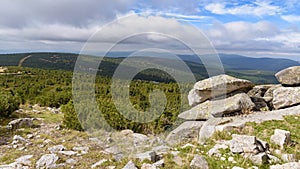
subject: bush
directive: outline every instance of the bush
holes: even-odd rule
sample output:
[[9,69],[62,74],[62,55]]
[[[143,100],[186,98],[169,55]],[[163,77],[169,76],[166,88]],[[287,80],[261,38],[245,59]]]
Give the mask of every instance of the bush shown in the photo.
[[8,92],[6,93],[0,93],[0,117],[8,117],[14,111],[18,109],[21,102],[21,98]]
[[71,99],[67,104],[62,106],[61,109],[64,114],[63,123],[63,125],[67,128],[80,131],[84,131],[83,130],[81,123],[79,122],[77,114],[74,107],[73,102]]

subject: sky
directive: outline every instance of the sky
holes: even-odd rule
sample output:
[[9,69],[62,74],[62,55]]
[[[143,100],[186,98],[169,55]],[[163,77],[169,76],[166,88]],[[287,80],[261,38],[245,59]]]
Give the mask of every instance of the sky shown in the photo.
[[[272,1],[266,0],[256,0],[252,1],[244,0],[134,0],[41,0],[0,0],[0,53],[35,52],[45,51],[50,52],[68,52],[79,53],[87,43],[94,43],[97,47],[88,51],[92,54],[99,54],[98,51],[105,50],[117,42],[122,41],[118,46],[118,50],[141,50],[148,47],[159,48],[163,46],[174,53],[185,53],[174,41],[167,36],[170,32],[179,39],[183,38],[196,46],[203,43],[195,40],[198,35],[206,37],[217,53],[237,54],[255,57],[275,57],[288,58],[300,61],[300,0],[276,0]],[[125,35],[133,35],[142,32],[153,32],[158,34],[148,34],[142,37],[135,36],[123,41]],[[97,38],[91,40],[96,34]]]

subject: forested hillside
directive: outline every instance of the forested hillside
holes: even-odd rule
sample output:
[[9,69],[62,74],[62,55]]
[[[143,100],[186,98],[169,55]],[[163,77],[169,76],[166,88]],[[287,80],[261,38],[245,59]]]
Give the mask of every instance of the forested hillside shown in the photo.
[[[237,60],[234,56],[221,55],[221,60],[225,69],[225,73],[236,77],[250,80],[254,83],[259,84],[278,83],[274,76],[275,72],[279,69],[285,68],[291,66],[297,65],[297,62],[285,59],[285,60],[280,59],[252,58],[237,56]],[[0,66],[15,66],[36,68],[60,70],[64,70],[73,71],[78,55],[79,54],[65,53],[23,53],[19,54],[0,54]],[[108,57],[104,57],[99,67],[98,75],[112,77],[116,69],[124,59],[120,52],[120,56]],[[204,65],[199,62],[199,59],[192,56],[180,56],[181,58],[191,70],[194,74],[196,80],[202,80],[209,77]],[[163,82],[175,82],[172,78],[161,71],[152,69],[141,72],[135,79]],[[165,65],[171,64],[171,68],[174,61],[170,58],[160,58],[150,57],[146,59]],[[127,64],[128,69],[136,69],[136,65],[143,64],[143,60],[139,63]],[[93,58],[97,60],[97,56],[89,56]],[[138,61],[140,57],[136,57]],[[268,65],[266,66],[261,65]]]
[[[72,98],[72,71],[56,70],[51,70],[32,68],[12,67],[8,67],[8,71],[4,74],[0,74],[0,89],[3,93],[0,97],[4,97],[8,98],[7,102],[17,104],[13,104],[5,111],[1,111],[1,118],[6,117],[11,113],[18,108],[19,103],[26,104],[39,104],[40,106],[59,107],[68,103]],[[178,85],[175,83],[160,83],[137,80],[131,82],[130,89],[130,98],[132,103],[135,108],[141,111],[146,111],[149,107],[149,93],[155,89],[159,89],[165,92],[167,99],[167,105],[162,115],[156,120],[152,122],[143,124],[136,123],[126,119],[121,115],[117,111],[112,100],[111,91],[111,79],[106,77],[98,76],[96,79],[96,87],[95,92],[100,109],[109,124],[117,130],[128,128],[138,132],[151,133],[159,132],[164,130],[174,122],[179,112],[188,107],[187,100],[184,100],[185,104],[181,108],[181,99],[186,97],[181,97]],[[186,95],[191,86],[186,85],[184,88]],[[1,99],[1,108],[5,106],[4,99]],[[72,111],[70,107],[65,110]],[[12,100],[17,100],[13,102]]]

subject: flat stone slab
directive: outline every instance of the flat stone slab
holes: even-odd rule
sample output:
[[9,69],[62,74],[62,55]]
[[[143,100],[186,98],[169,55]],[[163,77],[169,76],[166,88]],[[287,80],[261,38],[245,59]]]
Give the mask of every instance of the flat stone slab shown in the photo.
[[231,117],[227,117],[223,118],[222,117],[223,121],[228,121],[228,123],[224,123],[220,124],[220,123],[215,126],[216,131],[231,130],[229,129],[235,128],[239,128],[244,127],[247,122],[252,122],[261,123],[265,121],[278,120],[284,120],[284,117],[282,116],[293,115],[300,115],[300,105],[297,106],[284,109],[277,110],[264,112],[255,112],[252,114],[241,116]]
[[196,106],[191,109],[180,114],[179,115],[178,117],[183,119],[186,120],[204,120],[208,119],[212,117],[221,117],[224,115],[244,110],[248,110],[248,111],[252,110],[255,106],[255,104],[253,103],[248,95],[244,93],[240,93],[225,99],[211,101],[207,101]]
[[201,144],[205,143],[206,140],[212,136],[215,131],[219,131],[230,130],[234,128],[243,128],[247,122],[250,122],[261,123],[265,121],[278,120],[284,120],[283,116],[292,115],[300,115],[300,105],[297,106],[278,110],[263,112],[255,112],[252,114],[240,116],[236,116],[219,118],[212,118],[204,122],[204,123],[199,132],[198,142]]
[[195,84],[193,88],[189,93],[188,98],[190,106],[191,105],[196,105],[205,101],[209,99],[228,94],[234,91],[241,90],[245,90],[245,93],[246,92],[251,89],[254,85],[250,81],[242,79],[240,79],[227,75],[223,74],[223,75],[214,76],[196,83]]

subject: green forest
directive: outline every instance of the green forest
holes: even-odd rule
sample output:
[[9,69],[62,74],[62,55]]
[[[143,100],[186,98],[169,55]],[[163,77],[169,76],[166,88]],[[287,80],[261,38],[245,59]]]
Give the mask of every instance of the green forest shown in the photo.
[[[64,113],[64,119],[63,124],[66,127],[78,130],[83,130],[83,126],[81,126],[77,118],[77,112],[75,112],[72,97],[72,72],[64,70],[54,70],[34,68],[16,67],[8,67],[8,70],[4,73],[0,75],[0,87],[1,91],[0,100],[0,118],[7,118],[11,113],[17,109],[20,104],[39,104],[40,106],[55,107],[60,107]],[[149,95],[153,90],[158,89],[165,93],[167,100],[166,107],[161,115],[154,121],[147,123],[140,123],[131,121],[121,115],[116,108],[112,99],[111,90],[111,78],[101,76],[97,76],[96,79],[95,94],[99,109],[108,124],[116,130],[128,129],[132,129],[133,131],[148,134],[152,134],[164,131],[174,123],[179,112],[188,108],[186,96],[182,96],[181,92],[187,94],[191,87],[187,83],[180,92],[178,84],[172,82],[168,83],[161,83],[149,81],[133,80],[130,84],[130,101],[135,108],[140,111],[146,111],[150,108],[149,99]],[[95,127],[99,127],[100,124],[93,122]],[[119,80],[121,85],[123,80]],[[81,114],[85,112],[79,112],[78,114]],[[90,120],[94,121],[92,116]]]

